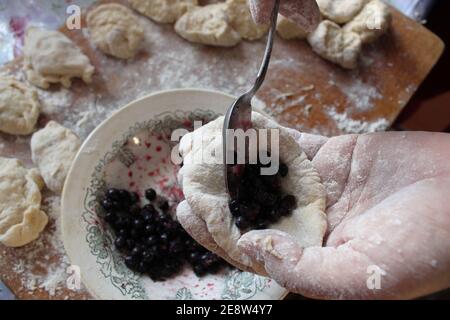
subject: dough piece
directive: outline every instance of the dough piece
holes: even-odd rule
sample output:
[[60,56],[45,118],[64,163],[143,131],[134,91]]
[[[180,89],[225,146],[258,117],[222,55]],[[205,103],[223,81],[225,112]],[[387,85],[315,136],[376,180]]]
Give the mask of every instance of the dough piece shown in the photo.
[[93,43],[101,50],[105,53],[114,57],[124,59],[128,59],[134,57],[144,38],[144,31],[137,18],[131,10],[124,6],[119,4],[110,3],[98,6],[88,13],[86,21]]
[[349,32],[353,32],[359,35],[363,44],[370,43],[374,41],[383,34],[386,33],[390,26],[392,17],[389,7],[381,1],[377,0],[373,0],[367,4],[359,14],[351,21],[343,27],[344,31]]
[[[223,164],[209,160],[214,159],[212,151],[222,149],[222,129],[224,117],[220,118],[183,137],[180,143],[180,152],[183,157],[183,166],[179,172],[179,181],[192,212],[204,220],[210,233],[215,241],[232,259],[250,267],[261,275],[265,273],[263,266],[252,264],[251,260],[238,249],[237,243],[242,234],[235,225],[228,207],[229,199],[225,189]],[[291,216],[282,219],[269,227],[286,232],[294,237],[302,247],[321,246],[327,226],[325,212],[326,198],[325,189],[316,170],[292,135],[292,131],[255,112],[252,114],[253,126],[257,129],[279,129],[280,159],[290,167],[289,175],[281,180],[284,191],[297,197],[297,207]],[[204,162],[197,160],[202,159],[199,155],[203,155]]]
[[341,24],[346,23],[353,19],[362,9],[368,0],[317,0],[321,13],[328,19],[336,23]]
[[195,7],[184,14],[175,24],[175,30],[180,36],[189,41],[194,43],[198,43],[215,46],[231,47],[237,45],[241,40],[239,33],[232,28],[230,24],[229,18],[226,12],[227,5],[224,3],[220,3],[199,7]]
[[45,128],[33,134],[31,141],[32,160],[38,167],[41,173],[47,187],[54,192],[61,193],[67,175],[73,160],[81,144],[79,138],[72,132],[68,129],[53,121],[50,121]]
[[173,23],[187,11],[191,7],[198,5],[198,0],[128,0],[130,4],[135,10],[159,23]]
[[60,83],[67,88],[71,86],[71,78],[78,77],[82,78],[84,82],[89,83],[91,82],[94,69],[86,55],[68,38],[60,32],[47,30],[34,27],[31,27],[26,30],[24,49],[24,68],[29,82],[43,89],[48,89],[51,83]]
[[347,69],[353,69],[357,67],[358,59],[360,55],[362,45],[360,37],[356,34],[352,32],[344,32],[340,26],[330,21],[324,20],[313,33],[309,35],[308,40],[313,50],[319,55],[325,59],[335,63]]
[[40,211],[41,197],[40,191],[43,186],[43,181],[36,169],[27,170],[19,160],[0,157],[0,242],[5,245],[11,247],[18,247],[23,246],[36,239],[43,230],[47,224],[48,218],[44,211]]
[[11,78],[0,77],[0,131],[11,134],[20,135],[27,135],[33,132],[36,123],[38,119],[40,108],[37,92],[25,84],[17,81]]
[[266,24],[259,24],[255,23],[253,19],[248,5],[247,0],[227,0],[227,12],[231,26],[235,30],[240,34],[241,38],[248,40],[257,40],[263,37],[267,32],[270,26]]
[[290,20],[281,15],[278,16],[278,17],[276,29],[280,37],[287,40],[294,39],[306,39],[309,33],[301,27],[296,24]]

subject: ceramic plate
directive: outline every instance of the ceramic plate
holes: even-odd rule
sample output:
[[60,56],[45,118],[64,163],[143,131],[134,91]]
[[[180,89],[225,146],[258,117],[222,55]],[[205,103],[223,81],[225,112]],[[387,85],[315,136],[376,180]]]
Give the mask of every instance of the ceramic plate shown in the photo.
[[223,113],[234,100],[232,96],[217,92],[193,89],[191,90],[173,90],[156,93],[133,102],[121,109],[100,125],[85,141],[74,162],[67,178],[62,197],[62,228],[64,245],[72,264],[80,268],[82,281],[94,297],[100,299],[229,299],[233,300],[250,299],[281,299],[287,292],[272,280],[250,273],[227,269],[218,274],[198,278],[188,266],[178,276],[163,282],[153,282],[150,278],[133,273],[124,264],[119,254],[114,248],[112,234],[99,217],[98,201],[107,186],[129,189],[141,193],[151,186],[168,198],[173,210],[183,196],[176,182],[177,167],[171,162],[170,154],[177,142],[171,141],[171,132],[179,128],[192,129],[194,121],[200,120],[205,123],[214,119]]

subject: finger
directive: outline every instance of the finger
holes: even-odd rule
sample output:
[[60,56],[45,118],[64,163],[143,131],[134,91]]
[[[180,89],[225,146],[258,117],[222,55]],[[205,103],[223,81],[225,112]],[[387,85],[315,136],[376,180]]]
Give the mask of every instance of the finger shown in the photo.
[[300,132],[294,129],[287,128],[291,135],[296,141],[300,146],[306,155],[309,160],[313,160],[318,152],[322,147],[324,145],[328,142],[329,138],[323,136],[305,133]]
[[301,248],[292,237],[282,232],[271,230],[263,231],[252,231],[244,235],[239,241],[238,245],[248,256],[264,265],[267,272],[275,281],[289,290],[311,298],[326,299],[360,299],[377,297],[378,291],[369,289],[367,283],[368,276],[367,271],[372,264],[368,257],[352,249],[350,242],[336,248],[332,247],[317,247]]
[[230,258],[227,254],[223,249],[219,247],[210,234],[207,229],[206,223],[199,217],[192,213],[192,212],[187,201],[182,201],[177,208],[177,216],[178,220],[188,234],[204,247],[210,251],[218,255],[232,265],[244,271],[254,272],[250,268],[241,264]]
[[311,32],[315,30],[320,22],[321,16],[319,8],[315,0],[282,0],[280,8],[280,13],[298,25],[307,32]]

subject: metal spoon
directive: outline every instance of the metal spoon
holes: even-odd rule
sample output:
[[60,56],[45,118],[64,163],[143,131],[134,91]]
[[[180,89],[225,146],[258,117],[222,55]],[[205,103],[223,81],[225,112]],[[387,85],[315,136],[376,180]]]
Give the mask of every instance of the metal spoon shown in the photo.
[[[280,0],[276,0],[271,17],[271,24],[263,60],[255,82],[253,86],[250,90],[239,97],[229,108],[225,116],[223,130],[223,158],[225,166],[225,182],[228,193],[232,199],[237,196],[240,177],[238,168],[243,165],[235,165],[233,161],[234,159],[234,138],[229,129],[241,129],[245,131],[251,128],[251,113],[252,109],[251,104],[252,99],[261,86],[265,78],[268,68],[271,56],[280,2]],[[248,151],[248,145],[247,143],[245,152],[247,157]]]

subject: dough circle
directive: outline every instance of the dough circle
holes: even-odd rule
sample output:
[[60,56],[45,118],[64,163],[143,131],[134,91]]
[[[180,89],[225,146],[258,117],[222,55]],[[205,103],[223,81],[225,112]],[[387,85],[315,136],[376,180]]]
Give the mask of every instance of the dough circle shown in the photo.
[[226,3],[220,3],[199,7],[195,7],[184,14],[175,24],[175,31],[182,37],[190,42],[216,46],[230,47],[238,44],[241,40],[240,34],[231,27],[229,18],[227,14],[227,7]]
[[0,77],[0,131],[10,134],[19,135],[27,135],[33,132],[39,116],[40,108],[40,103],[36,91],[31,88],[27,85],[11,78]]
[[80,77],[85,83],[90,83],[94,72],[94,68],[91,64],[87,56],[68,38],[60,32],[33,27],[29,27],[26,31],[25,35],[24,52],[24,68],[28,81],[34,85],[44,89],[48,89],[51,83],[60,83],[67,88],[71,86],[71,79],[75,77]]
[[111,3],[101,5],[95,8],[87,14],[86,20],[92,42],[102,51],[107,54],[122,59],[128,59],[134,57],[144,38],[144,30],[140,24],[138,19],[130,9],[120,4]]
[[148,17],[157,22],[162,23],[173,23],[180,17],[190,8],[199,4],[197,0],[128,0],[133,9]]
[[80,140],[73,132],[54,121],[50,121],[44,128],[33,134],[31,141],[32,160],[38,167],[47,187],[54,192],[59,193],[62,191],[66,177],[71,166],[72,162],[78,151],[81,144]]
[[[242,234],[240,230],[236,227],[228,207],[229,199],[225,189],[223,171],[223,164],[210,163],[214,161],[204,161],[212,155],[212,150],[221,150],[223,117],[220,118],[183,137],[180,143],[180,152],[183,157],[183,166],[179,173],[179,181],[192,212],[204,220],[210,233],[215,241],[232,259],[250,267],[258,273],[265,274],[264,266],[252,264],[251,260],[239,250],[237,243]],[[292,215],[269,227],[286,232],[295,238],[302,247],[321,246],[327,225],[325,213],[326,198],[325,189],[316,170],[294,138],[290,130],[259,114],[254,112],[252,120],[255,129],[279,129],[280,153],[280,159],[288,165],[290,169],[288,176],[282,179],[282,187],[284,191],[297,197],[297,206]],[[203,161],[193,161],[199,158],[199,153],[203,154]]]
[[40,191],[43,186],[43,181],[36,169],[26,169],[19,160],[0,157],[0,242],[5,245],[11,247],[18,247],[23,246],[36,239],[46,226],[48,221],[47,215],[40,210],[41,198],[41,193]]

